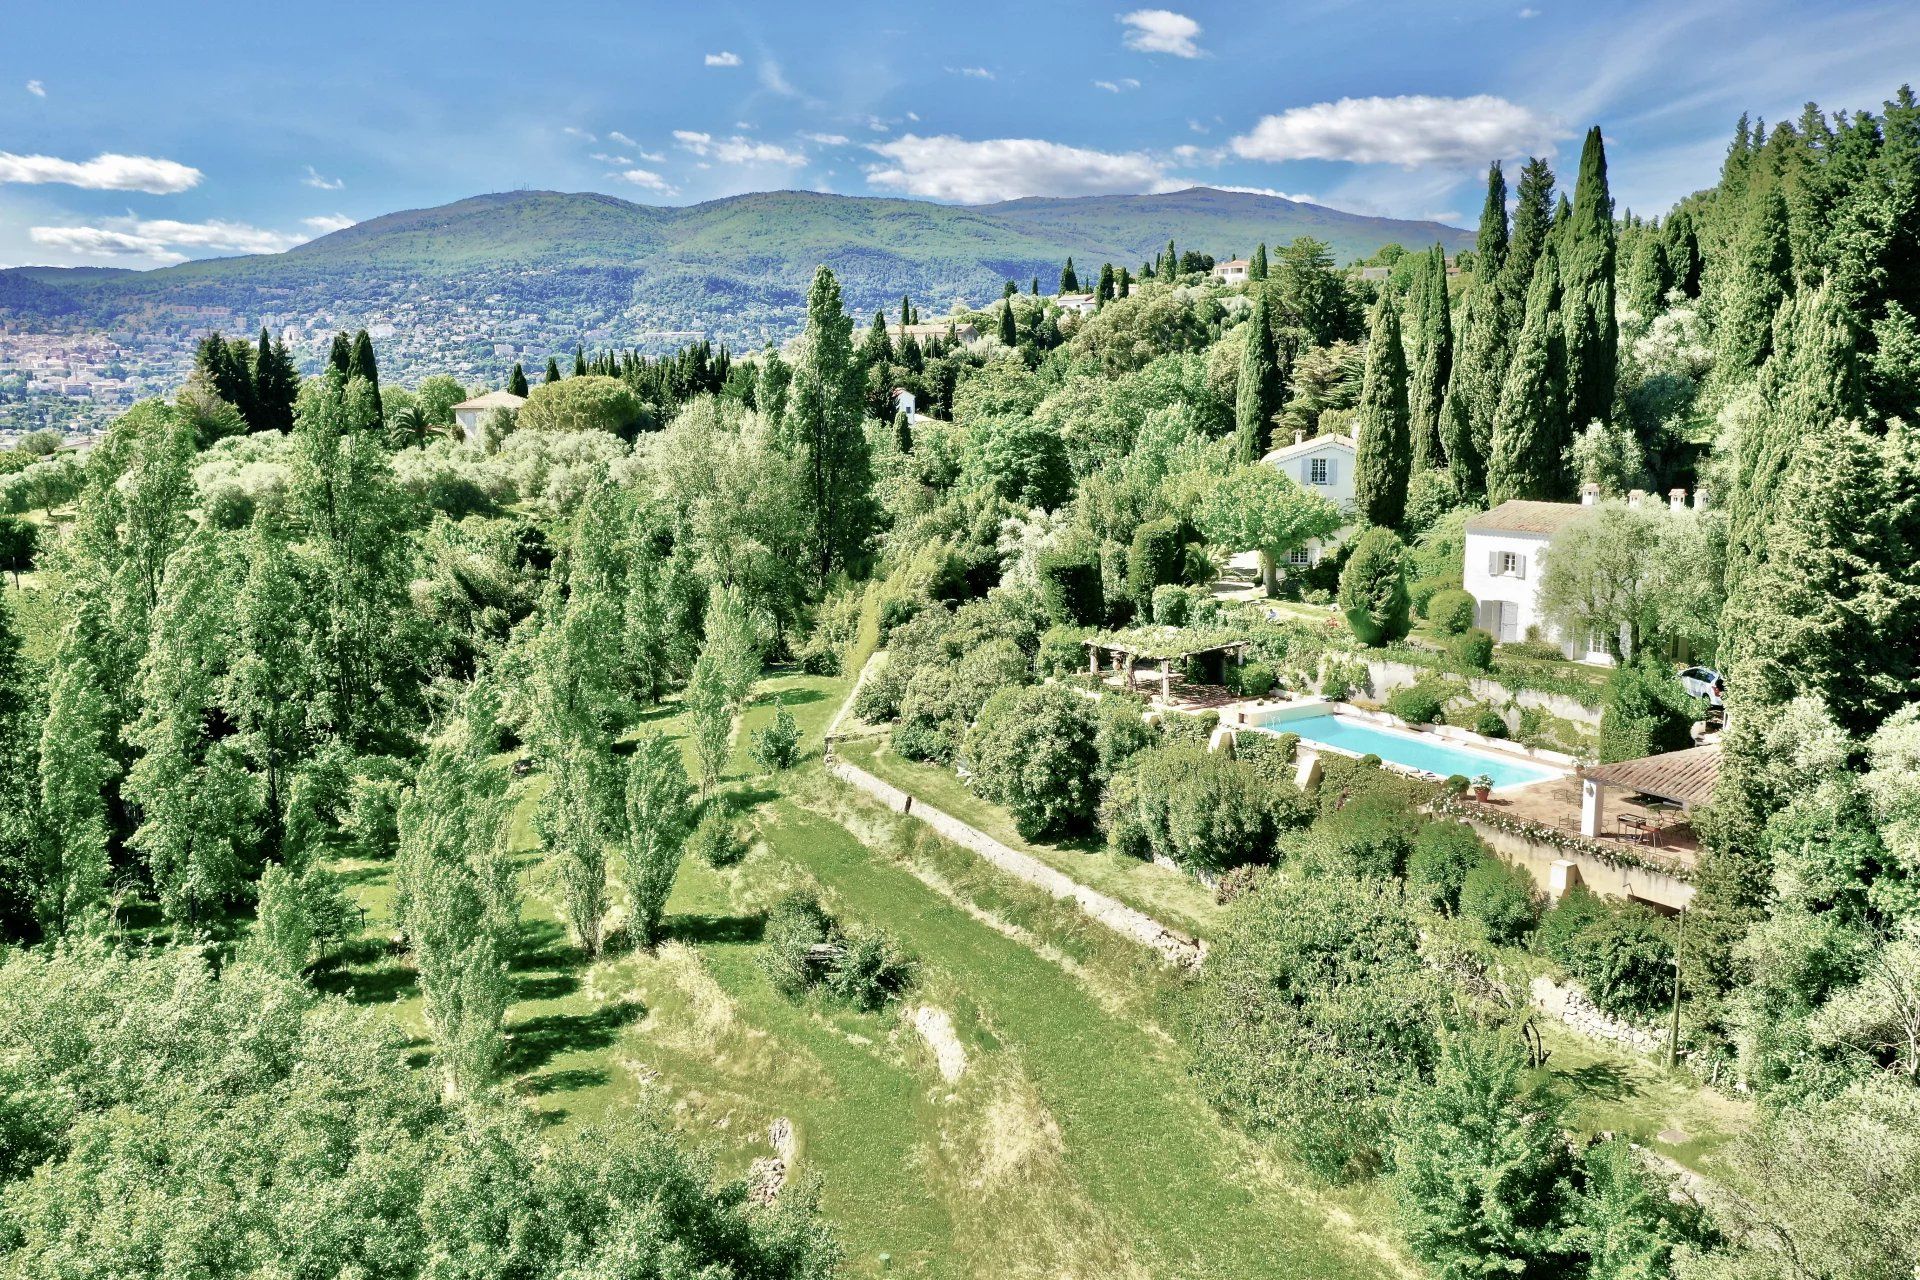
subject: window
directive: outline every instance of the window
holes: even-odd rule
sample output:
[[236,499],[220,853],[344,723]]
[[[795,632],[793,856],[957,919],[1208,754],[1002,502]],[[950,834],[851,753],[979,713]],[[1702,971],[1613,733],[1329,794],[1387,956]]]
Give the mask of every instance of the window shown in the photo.
[[1489,571],[1492,576],[1504,576],[1525,577],[1525,556],[1511,551],[1495,550],[1489,553]]
[[1311,554],[1306,548],[1296,548],[1290,552],[1289,563],[1296,566],[1307,566],[1311,564]]
[[1330,485],[1330,463],[1328,459],[1322,458],[1314,458],[1309,460],[1309,483],[1316,485]]

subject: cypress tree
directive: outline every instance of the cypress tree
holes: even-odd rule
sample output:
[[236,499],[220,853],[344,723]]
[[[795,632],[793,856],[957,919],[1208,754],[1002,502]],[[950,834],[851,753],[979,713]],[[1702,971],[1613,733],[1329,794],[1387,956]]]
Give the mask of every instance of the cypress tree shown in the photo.
[[1568,423],[1574,431],[1584,430],[1590,423],[1610,424],[1617,369],[1618,336],[1615,300],[1617,249],[1601,128],[1596,125],[1589,130],[1582,153],[1573,206],[1566,229],[1562,256],[1563,308],[1566,348],[1566,392],[1568,399]]
[[362,378],[368,383],[371,393],[371,408],[374,418],[373,422],[358,424],[364,427],[376,426],[384,416],[380,398],[378,374],[374,351],[370,337],[364,328],[355,335],[348,374],[349,378]]
[[1554,176],[1545,159],[1531,158],[1524,165],[1516,194],[1509,239],[1499,278],[1499,295],[1505,315],[1504,348],[1509,351],[1524,320],[1529,292],[1538,260],[1548,240],[1552,227],[1552,193]]
[[1248,279],[1252,281],[1265,281],[1268,277],[1268,257],[1266,244],[1262,241],[1257,246],[1249,265],[1248,274]]
[[1117,269],[1117,296],[1123,299],[1130,296],[1132,280],[1128,267],[1122,266]]
[[1792,268],[1788,212],[1784,197],[1777,188],[1766,192],[1750,206],[1735,251],[1734,273],[1719,318],[1715,376],[1725,386],[1738,385],[1770,355],[1774,316],[1790,287]]
[[329,367],[338,371],[343,375],[349,375],[351,371],[353,350],[353,341],[345,332],[339,332],[333,337],[329,358]]
[[574,376],[581,376],[588,373],[587,367],[582,348],[577,345],[573,372]]
[[293,426],[293,414],[299,388],[299,375],[291,355],[283,341],[270,339],[263,326],[255,359],[254,377],[255,430],[290,432]]
[[1269,446],[1272,419],[1282,404],[1282,387],[1266,291],[1260,290],[1257,295],[1239,365],[1235,409],[1235,459],[1242,465],[1256,461],[1264,456]]
[[1103,264],[1098,280],[1096,295],[1096,303],[1102,306],[1116,297],[1116,280],[1111,262]]
[[1691,300],[1700,297],[1702,273],[1704,265],[1692,216],[1687,208],[1681,208],[1669,216],[1665,228],[1666,257],[1672,274],[1673,286]]
[[1419,328],[1418,357],[1409,388],[1409,424],[1412,442],[1412,463],[1416,472],[1442,465],[1446,455],[1441,435],[1441,415],[1453,363],[1453,337],[1444,252],[1437,244],[1428,253],[1423,273],[1426,284],[1419,314],[1413,317]]
[[1018,338],[1015,320],[1011,303],[1011,298],[1004,299],[999,314],[998,334],[999,340],[1003,345],[1012,348],[1018,346]]
[[1491,504],[1513,499],[1551,500],[1560,497],[1564,483],[1567,436],[1564,414],[1564,337],[1560,314],[1560,292],[1557,254],[1551,242],[1541,252],[1528,295],[1526,314],[1506,376],[1496,414],[1487,474],[1487,496]]
[[1061,272],[1058,292],[1062,294],[1076,293],[1080,291],[1080,285],[1072,258],[1069,255]]
[[525,398],[529,393],[529,386],[521,363],[516,361],[512,368],[508,382],[507,389],[511,394]]
[[1373,311],[1363,384],[1354,422],[1358,436],[1355,478],[1355,503],[1365,523],[1395,529],[1404,522],[1411,461],[1408,408],[1408,377],[1397,307],[1386,290],[1382,290]]
[[862,365],[867,368],[892,363],[894,353],[884,314],[877,310],[861,349],[859,358]]
[[1478,494],[1484,489],[1486,458],[1506,362],[1508,335],[1502,290],[1509,245],[1506,205],[1507,189],[1500,163],[1491,164],[1476,243],[1473,287],[1467,297],[1460,323],[1460,342],[1441,407],[1439,432],[1452,479],[1461,494]]
[[1663,310],[1666,296],[1675,284],[1669,260],[1666,236],[1656,227],[1644,228],[1637,237],[1625,291],[1626,305],[1639,316],[1644,325]]
[[555,357],[550,356],[547,362],[544,377],[544,383],[555,383],[561,380],[561,372]]

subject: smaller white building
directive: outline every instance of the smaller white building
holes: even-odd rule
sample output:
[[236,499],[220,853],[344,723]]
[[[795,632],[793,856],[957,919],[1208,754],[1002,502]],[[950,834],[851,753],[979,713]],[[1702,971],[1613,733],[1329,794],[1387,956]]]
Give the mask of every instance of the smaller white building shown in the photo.
[[525,398],[504,390],[495,390],[456,404],[453,408],[455,422],[460,428],[467,444],[480,444],[484,421],[494,409],[506,409],[517,413],[525,402]]
[[1244,283],[1249,279],[1250,261],[1236,258],[1225,262],[1216,263],[1212,271],[1214,278],[1226,284],[1237,284]]
[[1064,312],[1079,315],[1088,315],[1095,311],[1099,305],[1095,293],[1086,293],[1061,293],[1054,298],[1056,305]]
[[[1296,431],[1294,443],[1269,452],[1262,460],[1263,464],[1275,467],[1309,492],[1317,493],[1350,515],[1354,508],[1354,482],[1357,445],[1354,437],[1327,433],[1309,438]],[[1349,524],[1324,541],[1317,539],[1292,553],[1288,563],[1292,568],[1303,568],[1317,564],[1324,554],[1347,539],[1353,530]]]

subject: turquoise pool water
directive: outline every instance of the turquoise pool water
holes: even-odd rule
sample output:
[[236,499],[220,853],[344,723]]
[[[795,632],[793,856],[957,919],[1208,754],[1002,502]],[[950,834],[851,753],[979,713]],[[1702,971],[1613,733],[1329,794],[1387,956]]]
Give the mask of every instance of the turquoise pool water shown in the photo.
[[1456,774],[1470,778],[1486,773],[1496,788],[1527,784],[1558,776],[1555,770],[1515,761],[1422,736],[1385,730],[1348,717],[1328,713],[1269,725],[1270,732],[1291,732],[1305,740],[1363,755],[1372,753],[1385,761],[1447,777]]

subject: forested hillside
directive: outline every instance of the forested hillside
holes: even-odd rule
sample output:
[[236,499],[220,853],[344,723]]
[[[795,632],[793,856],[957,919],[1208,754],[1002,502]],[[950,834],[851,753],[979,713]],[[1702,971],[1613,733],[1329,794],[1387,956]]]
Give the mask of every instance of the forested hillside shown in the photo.
[[[946,210],[861,202],[858,242],[922,275],[816,251],[853,233],[755,247],[753,197],[685,220],[562,196],[503,197],[344,232],[279,259],[172,269],[182,291],[361,270],[377,236],[396,270],[459,272],[485,255],[470,227],[521,214],[545,255],[632,237],[758,280],[815,255],[799,341],[740,352],[701,342],[659,358],[609,340],[501,377],[524,400],[461,432],[455,378],[394,379],[368,333],[340,334],[310,377],[275,338],[208,339],[178,395],[137,405],[91,450],[0,455],[0,1180],[0,1274],[502,1276],[1004,1274],[1885,1278],[1919,1269],[1920,985],[1920,108],[1905,88],[1882,108],[1737,129],[1717,178],[1658,218],[1616,210],[1598,126],[1570,175],[1492,165],[1474,244],[1412,243],[1364,280],[1320,232],[1211,221],[1184,196]],[[1678,693],[1670,651],[1725,672],[1726,726],[1683,916],[1574,889],[1552,903],[1457,816],[1468,784],[1332,755],[1307,779],[1288,740],[1210,751],[1219,715],[1158,708],[1087,673],[1087,642],[1129,645],[1144,663],[1233,646],[1246,661],[1180,676],[1233,699],[1316,695],[1603,761],[1685,745],[1703,711]],[[1466,522],[1508,499],[1569,503],[1596,494],[1540,588],[1555,626],[1603,638],[1618,666],[1597,674],[1536,634],[1496,645],[1463,595]],[[1075,880],[1204,937],[1207,958],[1189,973],[873,804],[821,766],[829,749],[869,762]],[[1666,1048],[1657,1062],[1576,1046],[1528,1006],[1533,979],[1549,976]],[[1343,511],[1262,460],[1291,439],[1347,438],[1355,501]],[[1373,699],[1370,662],[1420,666],[1414,687]],[[950,314],[940,288],[987,278],[997,297]],[[1255,551],[1267,588],[1220,586],[1227,560]],[[1554,697],[1597,708],[1597,734],[1539,710]],[[1246,283],[1217,282],[1208,251],[1248,253]],[[1671,1136],[1671,1111],[1715,1118],[1723,1133]],[[1094,252],[1050,253],[1071,214]],[[1677,488],[1711,497],[1674,511],[1638,499]],[[996,259],[952,244],[991,223]],[[83,305],[152,283],[100,280]],[[1643,1076],[1677,1105],[1641,1111]],[[1084,315],[1049,295],[1092,291]]]

